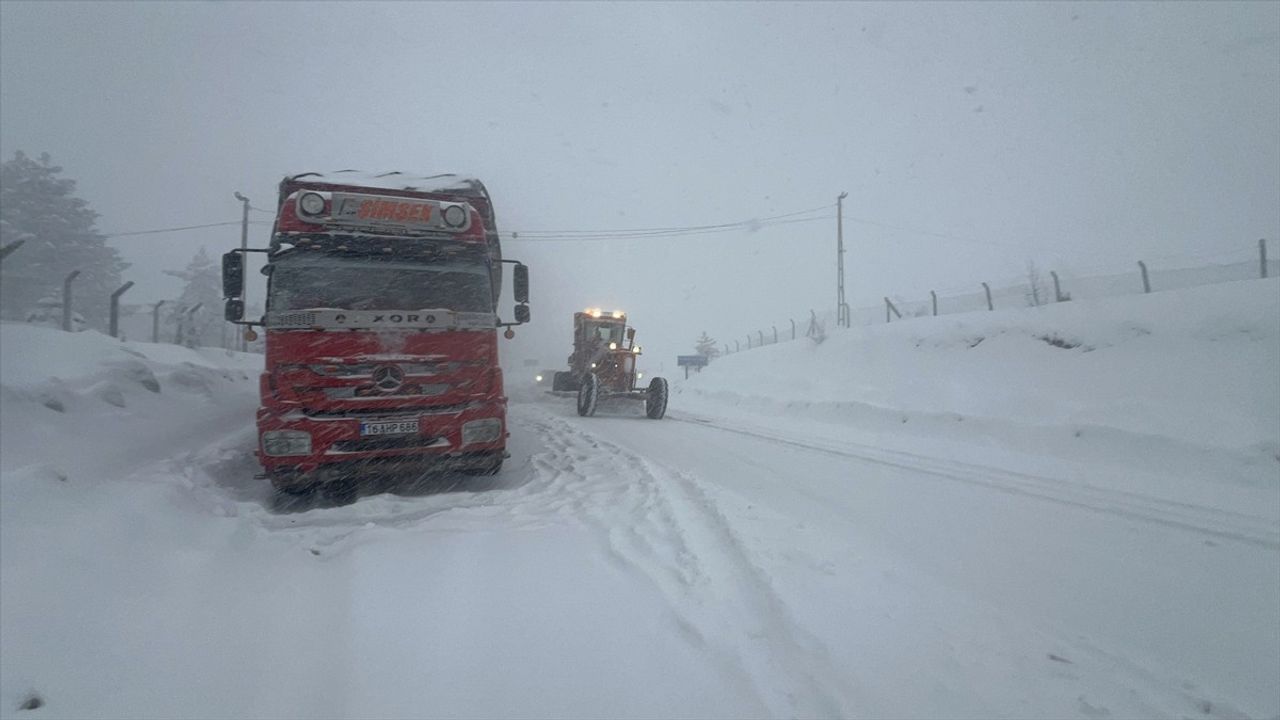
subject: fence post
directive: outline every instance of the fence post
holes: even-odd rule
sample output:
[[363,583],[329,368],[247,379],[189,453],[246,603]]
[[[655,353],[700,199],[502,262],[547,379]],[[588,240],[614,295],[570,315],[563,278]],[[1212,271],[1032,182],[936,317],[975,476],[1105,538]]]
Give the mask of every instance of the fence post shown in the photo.
[[63,285],[62,304],[62,329],[67,332],[71,331],[71,321],[72,317],[71,300],[71,284],[80,274],[81,270],[73,270],[65,277]]
[[119,297],[134,285],[134,281],[128,281],[123,285],[112,293],[110,297],[109,324],[109,335],[114,338],[118,337]]
[[735,353],[740,352],[740,344],[735,339]]
[[1151,291],[1147,267],[1143,261],[1137,261],[1141,271],[1144,293],[1150,293]]
[[746,338],[748,343],[748,349],[752,348],[751,340],[750,339],[750,335],[748,334]]
[[759,329],[758,333],[759,337],[759,343],[758,347],[763,346],[764,342],[763,337],[763,331]]
[[1061,290],[1059,277],[1056,271],[1050,271],[1050,274],[1053,280],[1055,292],[1055,302],[1063,302],[1063,296]]
[[893,304],[888,297],[883,297],[886,304],[886,324],[891,320],[889,316],[890,310],[897,318],[902,319],[901,314]]
[[778,339],[778,337],[776,325],[774,325],[773,327],[772,325],[773,333],[773,343],[777,345]]
[[989,312],[994,310],[990,289],[988,283],[984,282],[983,281],[982,285],[984,289],[985,295],[987,301]]
[[1260,265],[1260,275],[1262,279],[1266,279],[1268,276],[1268,272],[1266,254],[1266,239],[1259,239]]
[[160,300],[153,306],[153,324],[152,343],[159,343],[159,312],[161,307],[165,304],[166,300]]
[[937,310],[937,299],[936,292],[930,290],[931,297],[932,315],[936,317],[938,313]]
[[796,337],[796,325],[794,319],[790,319],[791,327],[791,338],[793,341]]
[[0,248],[0,261],[1,261],[25,243],[25,240],[17,240]]

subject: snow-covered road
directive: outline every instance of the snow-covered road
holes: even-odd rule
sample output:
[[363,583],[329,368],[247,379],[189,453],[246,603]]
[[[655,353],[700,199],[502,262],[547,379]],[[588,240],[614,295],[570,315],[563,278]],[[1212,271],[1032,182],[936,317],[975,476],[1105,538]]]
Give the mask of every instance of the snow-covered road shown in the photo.
[[1111,713],[1123,716],[1165,716],[1216,709],[1229,715],[1235,697],[1265,702],[1274,694],[1277,592],[1280,582],[1278,522],[1265,504],[1250,514],[1117,490],[1074,478],[1045,477],[1019,469],[998,468],[825,437],[771,418],[757,423],[673,412],[670,423],[651,423],[627,415],[578,419],[568,403],[521,407],[539,429],[569,445],[608,448],[609,467],[591,475],[649,486],[668,534],[682,542],[648,543],[647,552],[624,554],[652,577],[699,576],[703,584],[664,584],[672,607],[716,608],[714,626],[702,634],[748,667],[756,684],[783,692],[769,708],[775,714],[1018,716]]

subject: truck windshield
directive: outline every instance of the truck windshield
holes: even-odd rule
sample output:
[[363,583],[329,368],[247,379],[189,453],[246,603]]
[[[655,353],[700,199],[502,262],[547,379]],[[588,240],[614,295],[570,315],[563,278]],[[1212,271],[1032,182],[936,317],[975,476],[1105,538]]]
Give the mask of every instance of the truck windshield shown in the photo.
[[269,310],[276,311],[327,308],[363,310],[412,309],[448,309],[467,312],[488,312],[493,310],[489,270],[481,265],[415,263],[389,259],[322,256],[283,257],[276,261],[270,276],[268,296]]
[[621,345],[623,341],[623,336],[624,326],[620,323],[586,322],[586,334],[588,339],[598,339],[604,343],[615,342]]

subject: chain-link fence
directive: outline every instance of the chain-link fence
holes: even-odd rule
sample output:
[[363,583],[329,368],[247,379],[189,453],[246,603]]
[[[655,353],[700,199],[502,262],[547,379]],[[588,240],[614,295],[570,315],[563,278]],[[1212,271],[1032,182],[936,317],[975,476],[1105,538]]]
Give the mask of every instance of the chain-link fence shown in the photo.
[[[849,309],[849,326],[865,326],[879,323],[907,321],[913,318],[1032,307],[1076,300],[1093,299],[1174,290],[1205,285],[1280,276],[1280,260],[1268,258],[1265,239],[1255,247],[1222,254],[1192,257],[1166,257],[1137,261],[1130,272],[1101,272],[1096,268],[1061,272],[1030,267],[1026,275],[1018,281],[995,284],[979,281],[967,288],[955,287],[930,292],[926,297],[894,295],[884,296],[883,304]],[[722,344],[724,355],[808,336],[822,337],[837,326],[835,311],[818,312],[810,310],[803,318],[783,320],[780,327],[772,323]],[[1200,261],[1192,267],[1187,262]]]

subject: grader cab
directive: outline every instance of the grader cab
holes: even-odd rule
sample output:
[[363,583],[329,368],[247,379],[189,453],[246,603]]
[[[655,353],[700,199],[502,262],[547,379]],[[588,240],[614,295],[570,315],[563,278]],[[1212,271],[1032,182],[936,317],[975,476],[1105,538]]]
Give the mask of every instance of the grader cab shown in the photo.
[[557,372],[553,378],[553,392],[576,392],[578,413],[583,416],[593,416],[600,400],[625,399],[644,401],[646,416],[660,420],[665,414],[668,397],[668,386],[665,378],[655,377],[643,389],[637,386],[643,375],[636,370],[641,347],[635,343],[635,329],[627,326],[626,314],[621,311],[603,311],[597,307],[574,313],[574,342],[568,371]]

